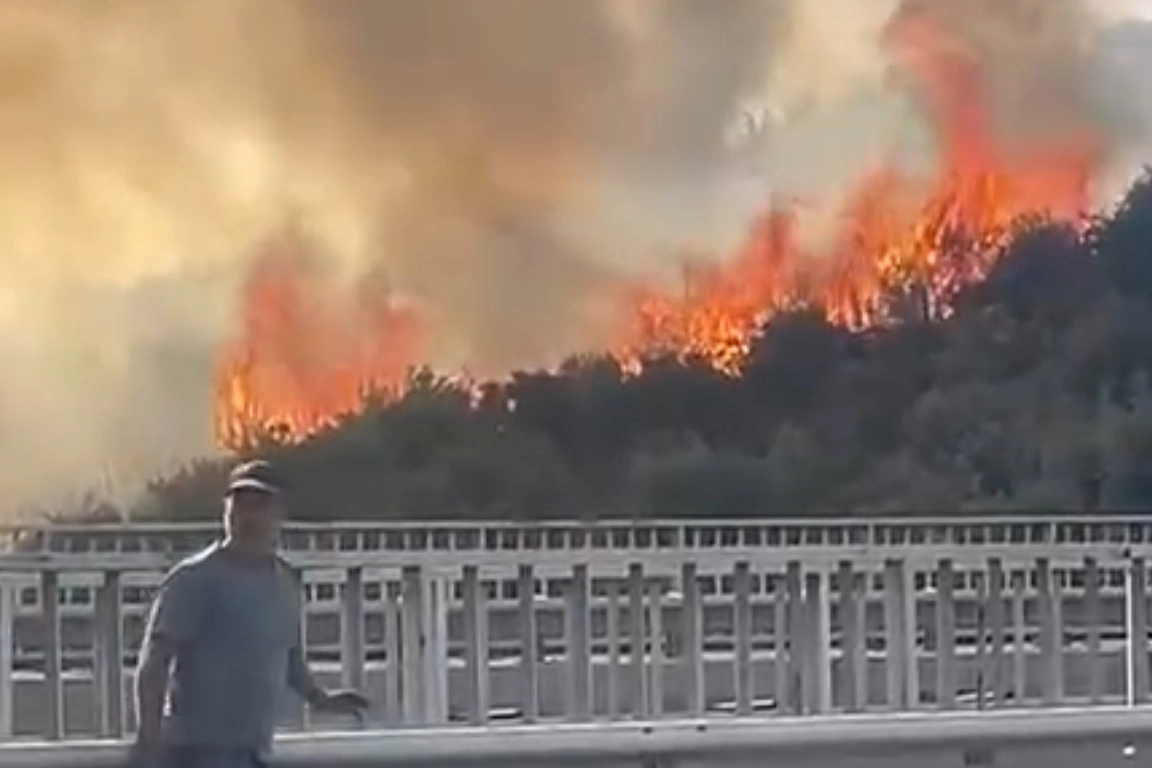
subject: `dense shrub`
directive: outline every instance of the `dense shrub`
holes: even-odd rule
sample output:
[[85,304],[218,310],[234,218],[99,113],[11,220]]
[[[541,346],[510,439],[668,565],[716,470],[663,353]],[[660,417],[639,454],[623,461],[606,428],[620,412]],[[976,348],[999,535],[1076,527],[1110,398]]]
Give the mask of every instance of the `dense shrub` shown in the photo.
[[[306,518],[497,518],[766,515],[892,512],[947,513],[956,511],[1146,506],[1152,500],[1152,184],[1147,179],[1135,185],[1123,207],[1082,234],[1040,222],[1026,222],[987,280],[960,295],[953,316],[934,324],[914,318],[863,334],[851,334],[806,311],[776,318],[758,339],[740,376],[727,377],[696,361],[651,360],[641,375],[626,377],[611,359],[574,359],[554,372],[523,372],[486,387],[480,403],[451,383],[421,371],[404,399],[387,405],[370,405],[337,428],[298,446],[265,448],[291,478],[294,515]],[[224,463],[208,461],[154,482],[139,512],[184,519],[216,514]]]

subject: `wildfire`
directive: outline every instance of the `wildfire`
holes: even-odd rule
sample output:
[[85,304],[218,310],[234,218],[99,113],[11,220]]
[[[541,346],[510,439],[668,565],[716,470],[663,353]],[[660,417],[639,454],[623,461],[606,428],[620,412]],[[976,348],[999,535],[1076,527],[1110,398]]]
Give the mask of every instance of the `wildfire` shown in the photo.
[[[755,221],[745,245],[725,263],[685,266],[679,292],[668,292],[641,283],[628,291],[627,322],[612,350],[624,363],[633,365],[654,352],[701,357],[725,372],[736,373],[759,329],[778,311],[803,306],[818,308],[833,322],[855,329],[896,320],[912,312],[926,318],[946,317],[956,292],[987,275],[1019,218],[1032,214],[1075,223],[1087,213],[1089,188],[1103,149],[1091,135],[1073,132],[1027,147],[1005,148],[995,134],[977,65],[952,47],[936,26],[910,15],[891,27],[887,41],[905,59],[938,137],[939,158],[935,172],[926,178],[905,176],[892,165],[878,167],[858,182],[840,212],[831,243],[816,253],[802,246],[795,208],[774,206]],[[223,446],[240,450],[262,436],[285,440],[300,439],[358,409],[366,392],[393,397],[402,390],[409,370],[425,353],[419,317],[395,303],[387,286],[367,284],[352,308],[324,300],[299,253],[281,243],[270,243],[248,282],[239,337],[224,353],[217,376],[217,436]]]
[[293,232],[265,243],[242,296],[243,317],[239,338],[224,351],[216,374],[215,431],[220,445],[241,451],[264,439],[280,442],[298,440],[335,423],[342,416],[361,410],[366,397],[389,398],[401,393],[411,365],[423,355],[423,329],[414,310],[398,305],[384,281],[369,279],[360,283],[359,300],[348,306],[346,294],[328,299],[317,287],[318,279],[308,258],[315,255],[312,246]]
[[927,179],[905,177],[891,167],[879,167],[859,182],[841,212],[832,245],[824,252],[806,252],[799,242],[795,209],[773,208],[757,222],[742,250],[727,264],[687,269],[681,293],[673,295],[642,286],[635,291],[635,320],[617,353],[633,362],[654,351],[700,357],[734,374],[758,331],[776,312],[801,305],[820,309],[830,321],[856,329],[896,319],[910,307],[927,319],[947,316],[957,291],[983,278],[1003,250],[1014,224],[1029,214],[1075,223],[1088,212],[1090,183],[1098,165],[1101,149],[1091,135],[1071,133],[1025,149],[1003,147],[995,135],[976,64],[951,47],[935,25],[910,15],[891,27],[888,43],[908,55],[909,68],[921,90],[941,147],[935,175]]

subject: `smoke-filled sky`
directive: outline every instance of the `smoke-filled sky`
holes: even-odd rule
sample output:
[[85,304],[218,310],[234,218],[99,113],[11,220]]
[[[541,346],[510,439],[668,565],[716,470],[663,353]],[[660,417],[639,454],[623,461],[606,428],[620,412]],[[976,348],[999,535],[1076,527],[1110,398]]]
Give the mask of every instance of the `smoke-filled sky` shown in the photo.
[[902,6],[922,6],[948,20],[995,70],[1003,125],[1026,132],[1059,121],[1083,121],[1124,149],[1144,136],[1121,73],[1101,74],[1094,19],[1142,13],[1136,0],[267,0],[3,0],[0,9],[0,462],[0,510],[106,479],[127,486],[171,463],[210,451],[211,366],[214,352],[235,326],[237,291],[253,258],[252,244],[293,219],[323,244],[343,279],[376,268],[433,318],[433,362],[497,371],[512,365],[544,363],[601,339],[603,298],[623,273],[672,273],[681,248],[723,253],[772,191],[829,196],[882,151],[929,152],[931,139],[879,41],[882,28]]

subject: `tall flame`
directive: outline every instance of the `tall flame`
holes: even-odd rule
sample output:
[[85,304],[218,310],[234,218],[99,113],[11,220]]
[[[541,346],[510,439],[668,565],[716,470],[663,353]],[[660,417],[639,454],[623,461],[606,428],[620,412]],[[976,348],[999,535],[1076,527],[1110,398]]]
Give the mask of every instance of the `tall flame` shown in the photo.
[[234,450],[248,449],[261,440],[292,441],[334,424],[339,417],[359,410],[367,396],[387,398],[400,394],[411,364],[423,354],[423,329],[413,309],[399,304],[383,280],[364,280],[356,303],[348,305],[317,290],[318,277],[309,258],[315,252],[294,231],[264,244],[256,265],[245,286],[241,335],[224,351],[216,374],[215,431],[219,443]]
[[820,309],[830,321],[856,329],[884,322],[910,302],[924,318],[946,317],[958,290],[984,278],[1010,236],[1013,224],[1029,214],[1076,224],[1088,213],[1090,184],[1103,152],[1093,136],[1075,132],[1047,138],[1036,146],[1006,148],[997,139],[974,63],[953,49],[936,26],[910,15],[890,28],[889,43],[908,56],[939,138],[940,156],[934,175],[926,180],[899,174],[894,165],[877,168],[862,179],[848,197],[830,245],[824,252],[806,252],[800,242],[795,208],[772,208],[756,223],[747,242],[731,261],[721,266],[688,268],[684,276],[682,293],[675,295],[641,286],[635,290],[635,321],[617,350],[631,362],[654,350],[703,358],[723,370],[735,373],[758,329],[776,312],[801,305]]
[[[627,291],[626,321],[610,347],[624,364],[637,365],[644,356],[657,352],[700,357],[726,372],[736,373],[759,329],[778,311],[803,306],[820,309],[830,321],[852,328],[873,326],[912,311],[925,318],[946,317],[957,292],[987,275],[1020,217],[1035,215],[1076,223],[1088,212],[1090,186],[1105,149],[1094,136],[1074,129],[1054,133],[1027,146],[1007,145],[997,135],[977,64],[953,47],[938,26],[908,14],[889,27],[886,43],[905,61],[936,132],[940,152],[934,173],[913,177],[890,163],[869,171],[848,194],[828,244],[816,250],[803,244],[795,205],[774,205],[754,222],[744,246],[723,264],[685,266],[679,291],[671,292],[640,282]],[[425,355],[420,317],[396,304],[386,286],[367,291],[353,308],[327,302],[298,256],[273,243],[248,280],[240,336],[224,351],[217,378],[217,436],[222,445],[241,450],[262,434],[287,440],[303,438],[359,407],[366,391],[391,396],[401,392],[408,370]]]

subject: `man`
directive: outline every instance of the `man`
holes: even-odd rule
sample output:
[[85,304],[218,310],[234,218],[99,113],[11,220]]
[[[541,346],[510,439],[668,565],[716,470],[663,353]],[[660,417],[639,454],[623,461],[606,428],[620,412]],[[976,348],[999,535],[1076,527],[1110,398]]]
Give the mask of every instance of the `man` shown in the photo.
[[308,668],[300,641],[299,590],[290,570],[277,554],[281,517],[280,488],[267,462],[255,461],[240,465],[231,472],[224,505],[224,540],[176,565],[163,582],[148,621],[136,679],[139,725],[133,763],[150,768],[250,768],[263,765],[269,751],[283,687],[291,688],[316,710],[358,715],[369,704],[361,694],[350,691],[327,692],[317,684]]

